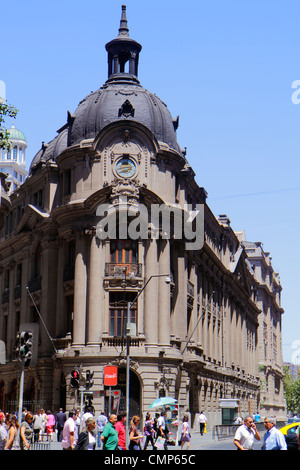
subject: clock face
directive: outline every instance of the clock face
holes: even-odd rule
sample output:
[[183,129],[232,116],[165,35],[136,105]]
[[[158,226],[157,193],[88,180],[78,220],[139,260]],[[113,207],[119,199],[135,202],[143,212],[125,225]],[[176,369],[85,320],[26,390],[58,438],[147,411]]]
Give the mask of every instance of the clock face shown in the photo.
[[123,157],[117,162],[116,167],[116,171],[119,176],[124,177],[132,177],[134,174],[136,170],[136,166],[134,162],[131,158],[127,157]]

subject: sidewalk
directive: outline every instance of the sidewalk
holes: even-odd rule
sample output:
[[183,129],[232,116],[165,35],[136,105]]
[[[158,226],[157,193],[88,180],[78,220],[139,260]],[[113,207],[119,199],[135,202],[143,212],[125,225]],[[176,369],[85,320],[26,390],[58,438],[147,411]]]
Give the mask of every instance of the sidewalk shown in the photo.
[[[213,431],[208,431],[205,435],[201,436],[199,431],[195,430],[191,430],[191,441],[190,450],[198,450],[205,447],[209,447],[211,444],[215,444],[219,441],[217,439],[213,437]],[[50,450],[62,450],[62,446],[61,443],[56,441],[56,434],[54,434],[54,442],[50,442]],[[181,446],[169,446],[169,451],[175,450],[179,450]],[[150,443],[148,449],[151,450],[151,446]]]

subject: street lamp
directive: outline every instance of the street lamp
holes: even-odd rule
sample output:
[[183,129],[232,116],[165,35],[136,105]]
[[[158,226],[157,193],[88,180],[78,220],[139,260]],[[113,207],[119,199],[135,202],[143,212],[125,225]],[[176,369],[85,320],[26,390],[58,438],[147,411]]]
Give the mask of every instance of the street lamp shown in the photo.
[[130,331],[130,311],[132,306],[144,290],[150,281],[154,277],[166,277],[165,282],[170,285],[171,279],[170,274],[158,274],[156,275],[151,275],[140,291],[137,294],[133,301],[128,301],[127,306],[127,316],[126,339],[126,413],[127,417],[126,422],[126,446],[128,449],[129,433],[128,435],[129,427],[129,396],[130,374],[130,336],[131,338]]

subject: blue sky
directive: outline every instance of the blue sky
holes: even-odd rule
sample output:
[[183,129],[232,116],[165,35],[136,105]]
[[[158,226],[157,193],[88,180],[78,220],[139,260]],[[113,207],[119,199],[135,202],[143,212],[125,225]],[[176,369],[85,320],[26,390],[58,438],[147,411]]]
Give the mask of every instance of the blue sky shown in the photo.
[[[294,341],[300,340],[300,313],[298,297],[298,285],[300,229],[299,199],[300,193],[300,105],[292,103],[292,83],[300,78],[300,2],[296,0],[222,0],[174,2],[170,0],[145,2],[134,0],[105,2],[100,0],[54,0],[50,2],[14,0],[1,5],[1,35],[2,39],[0,79],[6,82],[6,100],[20,110],[14,125],[25,133],[28,142],[27,159],[28,166],[41,146],[42,141],[48,142],[54,138],[58,129],[65,124],[68,110],[74,112],[81,100],[91,91],[97,90],[107,80],[107,59],[105,44],[117,36],[122,3],[127,4],[127,18],[131,37],[143,45],[139,65],[139,79],[143,86],[160,97],[166,103],[173,117],[179,116],[178,142],[182,148],[187,147],[187,158],[196,173],[197,183],[208,191],[208,203],[214,214],[228,214],[233,230],[245,229],[248,241],[263,241],[264,250],[271,253],[273,267],[280,275],[283,288],[282,305],[285,311],[283,318],[283,356],[285,361],[291,361]],[[9,128],[13,121],[7,120],[6,124]]]

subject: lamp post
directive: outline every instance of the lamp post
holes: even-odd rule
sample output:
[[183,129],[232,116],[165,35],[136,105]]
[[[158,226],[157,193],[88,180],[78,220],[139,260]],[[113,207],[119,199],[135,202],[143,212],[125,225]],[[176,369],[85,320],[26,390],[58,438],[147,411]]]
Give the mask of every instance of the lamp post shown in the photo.
[[130,313],[132,305],[136,302],[138,298],[144,290],[153,277],[166,277],[165,281],[168,285],[171,281],[170,274],[159,274],[155,275],[151,275],[140,291],[138,293],[132,302],[128,301],[127,306],[127,316],[126,339],[126,416],[127,414],[126,423],[126,448],[128,448],[129,438],[129,421],[128,423],[129,417],[129,397],[130,375],[130,337],[131,339],[130,330]]

